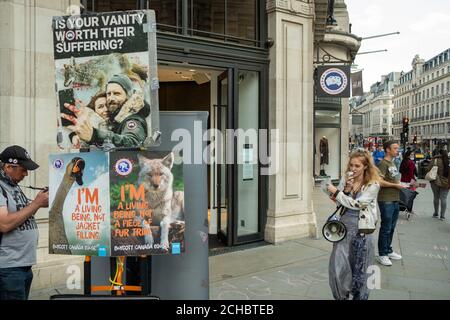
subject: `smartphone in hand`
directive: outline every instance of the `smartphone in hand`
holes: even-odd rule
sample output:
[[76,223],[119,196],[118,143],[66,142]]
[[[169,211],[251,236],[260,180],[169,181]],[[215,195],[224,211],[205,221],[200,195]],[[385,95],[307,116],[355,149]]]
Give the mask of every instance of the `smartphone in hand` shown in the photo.
[[[75,116],[75,114],[64,106],[65,103],[72,104],[70,105],[75,105],[75,102],[74,93],[73,89],[66,89],[58,91],[59,100],[60,112],[60,113],[64,113],[73,116]],[[73,123],[68,120],[61,118],[61,122],[62,126],[66,126],[73,125]]]

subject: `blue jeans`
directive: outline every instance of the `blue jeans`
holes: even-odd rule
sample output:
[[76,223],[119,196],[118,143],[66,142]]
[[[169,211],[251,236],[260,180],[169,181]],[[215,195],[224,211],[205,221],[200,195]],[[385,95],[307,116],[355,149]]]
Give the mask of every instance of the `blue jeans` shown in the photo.
[[398,202],[378,202],[379,208],[380,208],[381,222],[378,241],[378,246],[379,256],[387,256],[388,254],[393,252],[392,246],[392,242],[393,236],[399,213],[399,206]]
[[31,266],[29,267],[22,267],[4,268],[0,268],[0,300],[27,300],[28,298],[31,285],[33,277]]

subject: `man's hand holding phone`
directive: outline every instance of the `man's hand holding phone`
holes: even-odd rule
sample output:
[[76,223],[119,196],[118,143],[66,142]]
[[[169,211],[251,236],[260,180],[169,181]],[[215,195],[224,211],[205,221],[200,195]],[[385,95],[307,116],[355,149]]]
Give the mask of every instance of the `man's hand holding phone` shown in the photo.
[[64,107],[68,109],[75,115],[73,116],[63,113],[62,112],[61,117],[71,122],[74,125],[69,125],[67,128],[78,135],[81,140],[88,142],[92,139],[93,133],[93,127],[90,121],[90,112],[94,111],[86,107],[79,99],[75,99],[75,105],[72,105],[65,102]]

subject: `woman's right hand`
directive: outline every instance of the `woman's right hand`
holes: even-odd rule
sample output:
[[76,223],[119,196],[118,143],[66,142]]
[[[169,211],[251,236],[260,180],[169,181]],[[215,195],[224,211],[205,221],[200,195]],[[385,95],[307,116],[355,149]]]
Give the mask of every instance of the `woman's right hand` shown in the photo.
[[353,188],[354,178],[352,177],[348,177],[347,175],[346,180],[346,182],[344,190],[344,192],[350,192]]

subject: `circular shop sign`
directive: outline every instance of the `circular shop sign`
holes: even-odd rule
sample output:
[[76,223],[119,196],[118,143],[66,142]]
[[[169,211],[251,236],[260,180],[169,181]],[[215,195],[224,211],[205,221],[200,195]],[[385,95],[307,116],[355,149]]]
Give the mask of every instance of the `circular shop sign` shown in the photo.
[[320,79],[320,85],[323,91],[331,95],[336,95],[341,93],[347,88],[348,80],[347,75],[341,69],[335,68],[330,68],[323,73]]

